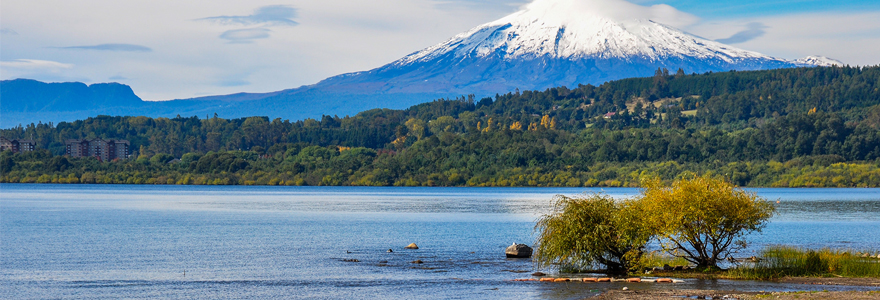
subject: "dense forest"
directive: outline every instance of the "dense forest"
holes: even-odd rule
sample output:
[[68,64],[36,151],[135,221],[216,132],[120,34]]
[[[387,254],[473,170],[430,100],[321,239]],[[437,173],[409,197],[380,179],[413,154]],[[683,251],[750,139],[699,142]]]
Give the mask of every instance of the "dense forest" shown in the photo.
[[[345,117],[332,116],[295,121],[257,117],[226,120],[217,116],[164,118],[100,116],[79,121],[54,124],[32,124],[0,131],[5,138],[33,138],[43,150],[22,154],[0,153],[0,182],[312,185],[503,186],[633,186],[642,175],[652,174],[668,180],[689,173],[718,173],[743,186],[880,186],[880,67],[832,67],[696,74],[658,70],[654,77],[620,80],[597,86],[560,87],[541,91],[521,91],[478,100],[471,96],[438,100],[401,110],[376,109]],[[63,157],[66,138],[129,139],[134,156],[129,160],[102,162],[92,158]]]

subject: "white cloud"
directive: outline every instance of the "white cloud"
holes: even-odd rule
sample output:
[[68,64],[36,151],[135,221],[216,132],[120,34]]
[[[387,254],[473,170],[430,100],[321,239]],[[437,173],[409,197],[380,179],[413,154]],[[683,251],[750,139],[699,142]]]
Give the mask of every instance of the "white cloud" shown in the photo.
[[768,55],[791,59],[801,58],[810,55],[819,55],[833,58],[852,65],[880,65],[880,12],[863,12],[839,13],[811,13],[741,19],[714,20],[696,24],[688,28],[689,31],[707,38],[716,39],[730,37],[752,23],[757,22],[763,25],[764,35],[736,44],[737,47],[763,53]]
[[57,71],[63,69],[69,69],[74,67],[74,65],[51,61],[31,59],[18,59],[11,61],[0,61],[0,67],[12,69],[29,70],[40,70]]
[[[589,11],[594,12],[598,15],[609,16],[617,20],[644,19],[648,19],[663,24],[675,27],[681,27],[690,25],[699,21],[699,18],[690,14],[680,11],[668,5],[662,4],[650,6],[644,6],[621,0],[537,0],[525,6],[526,9],[530,9],[542,11],[553,11],[557,12],[568,11]],[[555,7],[550,10],[549,7]]]
[[258,8],[253,14],[244,16],[222,16],[203,18],[198,20],[213,21],[226,24],[252,25],[261,24],[273,26],[295,26],[299,23],[293,20],[297,13],[296,9],[289,6],[281,5],[271,5]]
[[62,63],[54,61],[31,59],[17,59],[8,61],[0,61],[0,76],[3,80],[21,78],[44,80],[63,81],[76,81],[82,79],[81,77],[71,76],[67,73],[74,68],[73,64]]
[[269,37],[270,30],[266,28],[252,28],[248,29],[229,30],[223,33],[219,37],[222,39],[228,40],[231,43],[250,43],[256,39],[264,39]]
[[98,44],[100,45],[79,46],[57,47],[58,49],[79,50],[87,50],[110,51],[133,52],[150,52],[153,50],[150,48],[145,46],[129,44]]
[[683,27],[688,26],[700,21],[699,17],[681,11],[671,6],[664,4],[658,4],[650,7],[649,11],[648,18],[662,24],[664,24],[675,27]]

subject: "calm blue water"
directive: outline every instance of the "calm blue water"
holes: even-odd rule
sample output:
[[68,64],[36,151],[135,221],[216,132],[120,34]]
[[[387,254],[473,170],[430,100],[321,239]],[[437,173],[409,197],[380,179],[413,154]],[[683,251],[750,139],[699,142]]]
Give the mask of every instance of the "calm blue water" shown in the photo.
[[[625,284],[549,284],[510,282],[515,278],[527,278],[535,269],[529,260],[503,258],[503,249],[514,242],[532,244],[534,220],[548,209],[552,196],[558,194],[575,195],[602,189],[498,188],[364,188],[342,187],[252,187],[45,185],[0,184],[0,299],[84,298],[329,298],[368,298],[431,297],[455,299],[518,297],[525,298],[576,299]],[[753,250],[771,244],[880,250],[880,189],[756,189],[761,196],[778,201],[779,213],[761,235],[752,236]],[[794,289],[771,283],[691,280],[676,287],[769,290]],[[604,189],[605,193],[621,198],[637,194],[637,189]],[[846,287],[800,286],[795,289],[838,289]],[[403,250],[404,245],[415,242],[420,250]],[[646,284],[629,288],[653,288]]]

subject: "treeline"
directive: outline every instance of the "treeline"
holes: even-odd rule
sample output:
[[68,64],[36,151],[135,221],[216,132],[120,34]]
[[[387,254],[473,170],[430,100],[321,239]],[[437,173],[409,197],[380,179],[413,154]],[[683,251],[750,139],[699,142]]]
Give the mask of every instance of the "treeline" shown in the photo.
[[[259,117],[227,120],[219,117],[162,118],[101,116],[68,123],[31,125],[3,130],[2,136],[10,138],[33,138],[45,151],[23,154],[0,153],[1,182],[66,182],[212,184],[514,186],[626,186],[635,184],[640,173],[651,173],[668,180],[684,172],[721,174],[743,186],[880,186],[880,68],[827,67],[688,75],[659,70],[654,77],[622,80],[601,85],[518,92],[477,100],[470,96],[421,104],[405,110],[370,110],[350,117],[325,116],[319,120],[292,121]],[[62,157],[65,139],[98,137],[130,140],[136,159],[112,162]]]
[[400,150],[336,146],[322,146],[305,143],[279,143],[265,149],[257,147],[249,151],[220,151],[203,154],[189,153],[179,157],[168,154],[142,155],[138,159],[109,162],[100,162],[92,158],[71,159],[44,151],[17,155],[6,152],[0,155],[0,169],[3,182],[44,182],[59,181],[117,183],[345,185],[514,186],[629,186],[637,183],[640,175],[651,174],[669,180],[684,172],[721,174],[742,186],[880,186],[880,130],[855,123],[843,123],[833,114],[816,113],[785,116],[761,127],[730,131],[709,128],[705,130],[645,128],[618,130],[587,129],[575,133],[544,128],[533,131],[503,130],[466,133],[441,132],[419,139],[408,135],[404,138],[418,141]]
[[166,154],[111,162],[101,162],[92,158],[70,158],[52,155],[45,150],[19,155],[0,154],[0,183],[93,183],[118,184],[232,185],[395,186],[484,186],[497,187],[520,186],[565,187],[636,187],[642,176],[656,176],[667,182],[689,174],[709,174],[725,176],[740,186],[785,187],[880,187],[880,161],[866,162],[841,162],[838,156],[805,156],[785,162],[768,161],[681,163],[675,161],[643,162],[601,162],[584,167],[566,166],[562,168],[552,168],[545,165],[534,165],[518,167],[496,166],[483,170],[478,167],[492,164],[478,161],[475,155],[466,155],[465,161],[451,162],[442,161],[435,166],[418,164],[437,160],[429,154],[413,152],[410,156],[364,148],[341,149],[336,147],[308,146],[299,150],[294,146],[277,157],[263,157],[252,151],[211,152],[204,155],[188,154],[178,161]]

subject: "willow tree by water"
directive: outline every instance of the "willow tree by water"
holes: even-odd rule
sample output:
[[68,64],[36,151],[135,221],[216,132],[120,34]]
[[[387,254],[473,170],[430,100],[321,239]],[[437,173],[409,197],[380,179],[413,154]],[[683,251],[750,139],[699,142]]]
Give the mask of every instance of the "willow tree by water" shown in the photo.
[[738,188],[726,180],[706,175],[677,180],[670,186],[664,186],[659,179],[649,179],[644,181],[641,202],[650,214],[645,215],[647,221],[654,229],[664,250],[671,254],[682,258],[694,264],[699,268],[716,267],[719,262],[747,246],[745,238],[749,233],[762,231],[775,211],[775,207],[768,201],[751,192]]
[[653,233],[641,227],[640,219],[644,214],[637,201],[633,200],[616,201],[609,196],[600,194],[592,194],[581,197],[570,198],[563,196],[556,196],[553,211],[540,219],[535,228],[539,233],[534,261],[541,267],[558,267],[562,269],[584,270],[605,267],[610,274],[625,274],[638,266],[646,245]]

